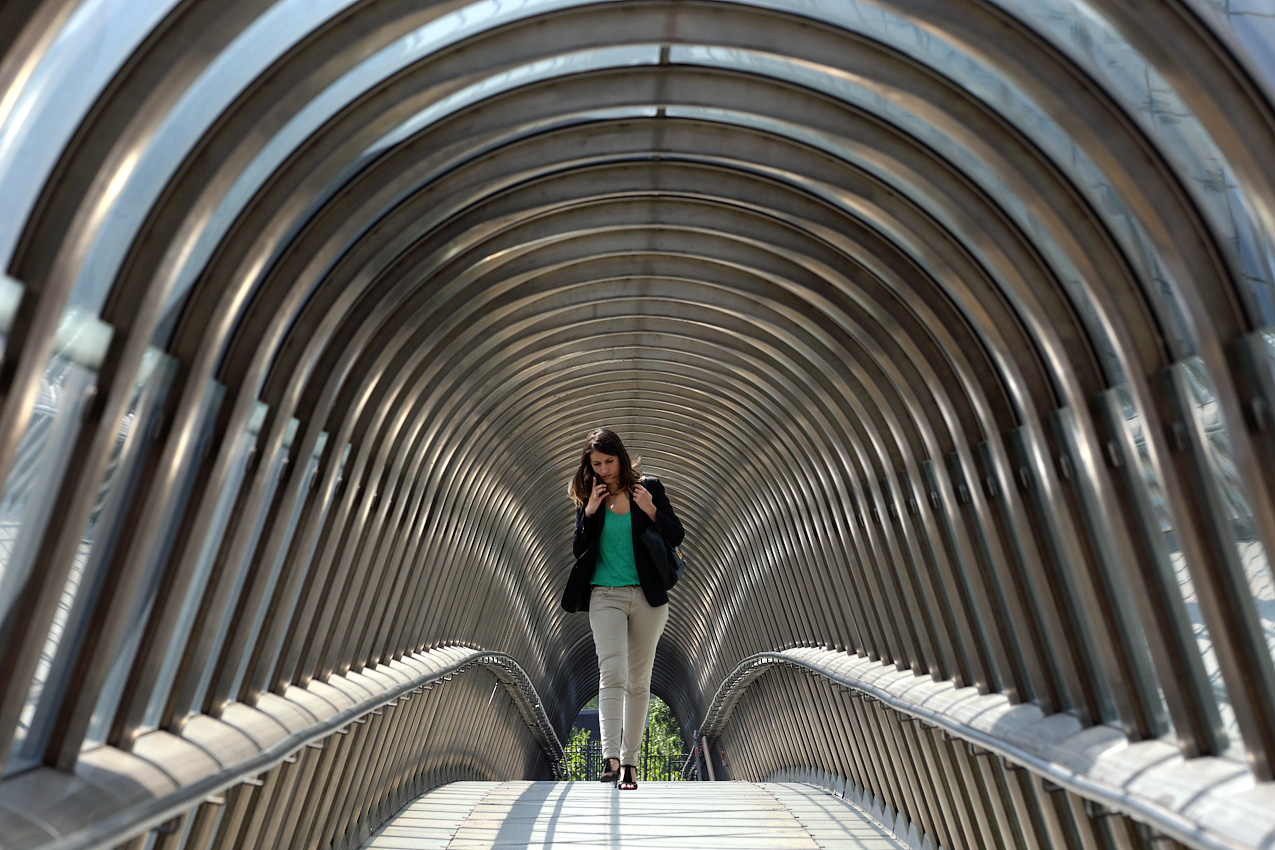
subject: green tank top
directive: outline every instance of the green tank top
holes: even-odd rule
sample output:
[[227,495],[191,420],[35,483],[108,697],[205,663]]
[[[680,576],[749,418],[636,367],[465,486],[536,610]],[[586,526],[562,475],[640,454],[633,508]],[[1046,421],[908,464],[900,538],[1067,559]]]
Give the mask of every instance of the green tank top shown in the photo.
[[616,587],[639,584],[633,548],[631,512],[621,515],[614,514],[608,509],[602,508],[606,511],[600,538],[592,584],[611,587]]

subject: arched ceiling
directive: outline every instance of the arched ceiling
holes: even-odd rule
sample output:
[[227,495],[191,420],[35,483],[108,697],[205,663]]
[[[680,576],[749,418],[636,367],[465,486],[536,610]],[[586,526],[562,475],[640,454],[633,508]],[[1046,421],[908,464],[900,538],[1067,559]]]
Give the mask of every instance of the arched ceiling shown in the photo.
[[[153,2],[5,5],[0,187],[11,200],[0,248],[21,291],[0,377],[0,471],[13,469],[62,322],[99,320],[110,332],[60,500],[71,528],[83,526],[148,355],[174,363],[139,496],[116,560],[156,565],[123,574],[170,606],[204,588],[198,621],[218,637],[188,642],[176,615],[148,620],[148,635],[187,647],[170,682],[145,642],[112,734],[122,741],[157,699],[168,719],[434,645],[459,643],[507,653],[524,665],[562,728],[597,687],[587,620],[558,610],[573,514],[564,492],[588,429],[613,426],[666,486],[687,527],[691,573],[677,591],[653,686],[690,726],[740,658],[795,646],[829,646],[1151,735],[1168,724],[1202,724],[1199,706],[1163,706],[1156,695],[1188,649],[1166,650],[1176,629],[1134,600],[1145,534],[1126,481],[1107,464],[1125,420],[1138,422],[1145,468],[1201,577],[1226,557],[1203,515],[1190,461],[1172,458],[1185,370],[1207,389],[1258,540],[1275,542],[1268,446],[1244,419],[1255,393],[1239,351],[1275,316],[1270,259],[1275,207],[1270,41],[1261,21],[1192,2],[925,0],[764,0]],[[1270,726],[1241,710],[1271,696],[1270,656],[1216,621],[1217,666],[1237,680],[1238,731],[1251,751],[1272,745]],[[75,535],[48,533],[27,567],[72,551]],[[46,605],[8,637],[36,642]],[[127,606],[102,616],[123,640]]]

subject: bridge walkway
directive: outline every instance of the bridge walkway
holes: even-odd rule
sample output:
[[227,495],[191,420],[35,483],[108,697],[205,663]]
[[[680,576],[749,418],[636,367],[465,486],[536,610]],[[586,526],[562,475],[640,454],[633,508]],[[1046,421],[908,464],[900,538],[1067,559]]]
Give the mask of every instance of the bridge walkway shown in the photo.
[[814,786],[792,783],[709,782],[643,782],[637,790],[620,792],[600,783],[514,781],[510,782],[454,782],[428,792],[405,807],[362,846],[371,850],[612,850],[647,847],[662,850],[897,850],[905,846],[851,803]]

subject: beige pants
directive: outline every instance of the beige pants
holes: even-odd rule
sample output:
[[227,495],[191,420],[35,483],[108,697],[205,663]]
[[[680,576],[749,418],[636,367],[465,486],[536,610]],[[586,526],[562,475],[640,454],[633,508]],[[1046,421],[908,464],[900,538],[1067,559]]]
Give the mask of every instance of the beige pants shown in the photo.
[[619,758],[622,764],[637,765],[650,699],[650,683],[656,646],[669,616],[668,605],[653,607],[647,602],[640,586],[622,587],[595,586],[592,590],[589,605],[589,619],[599,663],[599,717],[604,758]]

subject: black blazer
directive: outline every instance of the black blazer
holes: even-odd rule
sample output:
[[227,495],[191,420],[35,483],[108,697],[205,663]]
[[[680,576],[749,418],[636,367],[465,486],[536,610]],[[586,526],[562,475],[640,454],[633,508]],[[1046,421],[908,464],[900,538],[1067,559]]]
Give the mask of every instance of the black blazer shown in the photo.
[[[656,477],[644,476],[639,481],[651,494],[656,508],[656,517],[653,523],[645,513],[634,504],[630,506],[635,561],[643,593],[650,605],[657,607],[668,603],[667,593],[660,585],[646,548],[640,541],[641,533],[654,524],[666,541],[675,546],[680,545],[684,536],[682,524],[676,515],[660,481]],[[587,611],[592,587],[591,581],[596,563],[597,550],[604,519],[602,507],[591,517],[586,517],[583,506],[577,508],[573,545],[575,564],[569,576],[561,601],[562,606],[567,612]]]

